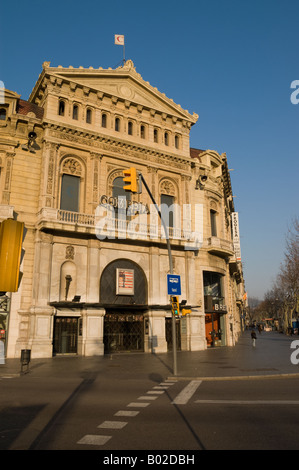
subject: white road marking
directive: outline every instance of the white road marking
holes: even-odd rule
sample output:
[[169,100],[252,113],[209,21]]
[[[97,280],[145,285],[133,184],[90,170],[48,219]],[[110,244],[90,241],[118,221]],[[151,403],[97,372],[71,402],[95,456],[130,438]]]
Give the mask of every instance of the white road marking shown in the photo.
[[146,393],[151,394],[155,394],[159,395],[165,393],[164,391],[158,391],[154,390],[156,391],[149,391]]
[[162,390],[168,389],[170,387],[166,386],[154,386],[153,389]]
[[108,436],[92,435],[85,435],[84,437],[77,442],[77,444],[90,445],[103,445],[110,440],[112,436]]
[[150,403],[136,402],[132,402],[130,403],[126,406],[131,407],[148,407],[146,406],[150,405]]
[[113,415],[116,416],[120,416],[125,417],[123,416],[129,417],[133,417],[139,414],[141,412],[137,411],[131,411],[125,410],[121,410],[117,412]]
[[121,429],[126,426],[127,422],[115,421],[105,421],[99,425],[98,428],[113,429]]
[[158,396],[153,396],[155,395],[151,396],[150,395],[148,396],[142,396],[138,397],[138,400],[154,400],[158,398]]
[[195,392],[199,386],[202,382],[201,380],[193,380],[182,390],[172,402],[172,404],[186,404]]
[[193,403],[204,404],[219,404],[240,405],[299,405],[299,401],[285,400],[197,400]]

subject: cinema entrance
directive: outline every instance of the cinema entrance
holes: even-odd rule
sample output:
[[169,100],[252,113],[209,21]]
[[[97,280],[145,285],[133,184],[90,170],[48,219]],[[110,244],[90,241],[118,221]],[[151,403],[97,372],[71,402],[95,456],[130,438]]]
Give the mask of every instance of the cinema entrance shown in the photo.
[[129,351],[144,351],[144,314],[147,310],[147,281],[143,270],[135,263],[127,259],[118,259],[106,266],[101,277],[100,288],[100,301],[106,312],[104,318],[104,333],[103,337],[104,347],[104,353],[122,352]]

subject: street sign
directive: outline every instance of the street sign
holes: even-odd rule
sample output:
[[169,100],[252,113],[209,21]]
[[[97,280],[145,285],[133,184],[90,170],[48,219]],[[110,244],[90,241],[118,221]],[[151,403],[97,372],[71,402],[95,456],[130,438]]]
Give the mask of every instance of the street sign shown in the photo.
[[180,275],[168,274],[167,275],[167,283],[168,295],[181,295],[181,280]]

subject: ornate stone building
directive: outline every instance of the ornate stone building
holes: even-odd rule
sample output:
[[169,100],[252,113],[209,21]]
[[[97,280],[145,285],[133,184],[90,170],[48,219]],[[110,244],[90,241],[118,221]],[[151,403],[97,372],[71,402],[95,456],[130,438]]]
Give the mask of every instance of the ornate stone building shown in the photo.
[[169,259],[164,232],[146,188],[133,195],[123,190],[123,170],[133,166],[142,174],[156,202],[160,205],[168,227],[174,272],[181,275],[182,299],[191,313],[176,319],[178,349],[194,351],[213,345],[233,345],[242,330],[244,284],[237,239],[233,240],[232,216],[236,216],[226,155],[213,151],[190,148],[189,133],[199,117],[185,110],[143,80],[130,60],[117,69],[96,69],[52,67],[47,61],[27,102],[16,93],[6,90],[4,104],[0,105],[0,221],[12,217],[24,222],[27,230],[24,242],[25,255],[22,265],[23,275],[18,292],[1,297],[0,324],[7,357],[19,357],[21,349],[30,349],[33,358],[62,354],[101,355],[107,352],[131,350],[149,352],[165,352],[172,348],[170,300],[167,291],[167,275],[169,271]]

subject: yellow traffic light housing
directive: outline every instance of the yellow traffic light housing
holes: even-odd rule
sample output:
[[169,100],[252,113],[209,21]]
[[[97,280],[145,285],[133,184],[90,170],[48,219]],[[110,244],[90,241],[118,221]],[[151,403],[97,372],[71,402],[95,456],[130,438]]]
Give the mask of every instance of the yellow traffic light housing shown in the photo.
[[172,309],[172,313],[174,316],[178,316],[180,311],[179,308],[179,298],[176,296],[172,296],[171,299]]
[[18,290],[19,282],[20,268],[22,247],[24,228],[24,223],[11,219],[5,219],[0,225],[0,291],[5,292],[15,292]]
[[137,193],[138,191],[137,172],[136,168],[132,167],[126,170],[123,170],[124,177],[123,179],[124,183],[128,183],[122,188],[125,189],[127,191],[132,191],[130,192]]
[[187,308],[182,308],[182,316],[184,316],[188,314],[191,314],[191,309]]

